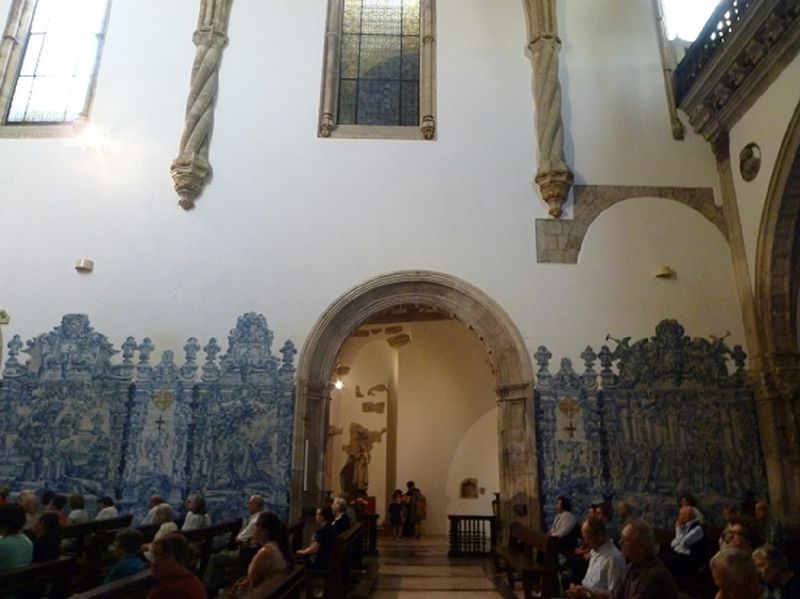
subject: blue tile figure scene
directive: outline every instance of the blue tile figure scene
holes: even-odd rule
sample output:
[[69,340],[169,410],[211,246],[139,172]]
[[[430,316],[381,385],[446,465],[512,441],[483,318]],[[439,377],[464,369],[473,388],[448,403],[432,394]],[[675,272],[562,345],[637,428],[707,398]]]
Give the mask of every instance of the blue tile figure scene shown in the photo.
[[82,492],[90,502],[105,494],[113,496],[124,511],[141,517],[146,511],[149,494],[158,493],[177,508],[189,493],[203,492],[213,521],[241,516],[247,495],[257,492],[266,495],[268,507],[286,519],[288,515],[294,399],[294,344],[287,340],[276,357],[271,350],[273,335],[264,316],[252,312],[241,316],[229,334],[226,354],[214,338],[202,347],[196,338],[188,339],[177,359],[174,350],[164,349],[156,361],[154,345],[148,337],[139,342],[129,336],[117,351],[108,339],[91,327],[87,315],[66,314],[58,327],[23,344],[18,335],[10,341],[0,391],[0,478],[16,489],[52,488],[64,492]]
[[584,363],[582,374],[576,373],[570,360],[563,359],[556,374],[550,372],[551,353],[542,345],[535,354],[537,365],[537,435],[541,459],[542,505],[546,523],[552,522],[556,496],[565,495],[572,499],[576,514],[580,514],[592,503],[626,500],[636,506],[644,517],[661,526],[670,527],[677,513],[677,497],[686,491],[697,496],[703,514],[718,515],[724,504],[741,502],[747,495],[765,496],[765,477],[753,397],[744,386],[746,357],[741,347],[728,348],[723,338],[689,338],[676,320],[664,320],[657,326],[655,336],[631,343],[629,336],[617,341],[614,350],[604,345],[597,354],[588,346],[580,356]]

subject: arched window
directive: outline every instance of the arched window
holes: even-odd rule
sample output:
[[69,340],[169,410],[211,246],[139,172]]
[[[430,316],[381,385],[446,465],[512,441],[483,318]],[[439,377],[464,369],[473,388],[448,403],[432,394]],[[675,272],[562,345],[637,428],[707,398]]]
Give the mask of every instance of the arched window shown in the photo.
[[434,90],[434,13],[433,0],[329,0],[324,63],[325,67],[318,134],[323,137],[351,137],[433,139],[435,135]]
[[3,119],[0,134],[14,135],[13,129],[24,129],[23,135],[55,135],[71,133],[74,129],[65,126],[87,119],[95,84],[101,51],[106,31],[110,0],[13,0],[0,47],[0,115]]

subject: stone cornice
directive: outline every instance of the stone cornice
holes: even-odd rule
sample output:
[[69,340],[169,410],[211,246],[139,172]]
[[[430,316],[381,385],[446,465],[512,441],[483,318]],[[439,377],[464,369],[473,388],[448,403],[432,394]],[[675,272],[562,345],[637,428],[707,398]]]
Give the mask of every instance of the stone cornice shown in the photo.
[[[675,72],[676,103],[689,117],[693,129],[713,144],[720,135],[730,130],[763,92],[780,74],[785,66],[795,57],[800,47],[800,0],[760,0],[756,2],[740,3],[739,8],[729,7],[729,11],[739,10],[736,17],[725,21],[725,3],[713,16],[703,33],[693,45]],[[721,14],[726,25],[719,30],[712,41],[707,35],[716,28]]]

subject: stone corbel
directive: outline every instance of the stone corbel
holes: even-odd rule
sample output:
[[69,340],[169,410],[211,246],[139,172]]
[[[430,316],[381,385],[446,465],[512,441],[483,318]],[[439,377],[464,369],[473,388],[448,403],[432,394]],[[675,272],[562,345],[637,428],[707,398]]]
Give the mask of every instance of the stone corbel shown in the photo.
[[214,112],[219,84],[219,72],[223,51],[228,42],[227,32],[229,12],[233,0],[201,0],[198,27],[193,36],[196,51],[192,71],[189,96],[186,107],[185,123],[178,156],[173,162],[170,169],[176,192],[180,198],[179,205],[187,211],[193,208],[206,183],[211,170],[208,158],[211,133],[213,128]]
[[561,42],[557,35],[556,14],[556,0],[525,0],[529,37],[530,41],[528,45],[534,73],[533,81],[535,105],[537,116],[536,123],[539,154],[539,166],[534,180],[539,187],[543,199],[549,207],[549,214],[554,218],[560,217],[574,179],[574,174],[566,163],[563,152],[564,132],[561,114],[561,95],[558,54],[560,50]]

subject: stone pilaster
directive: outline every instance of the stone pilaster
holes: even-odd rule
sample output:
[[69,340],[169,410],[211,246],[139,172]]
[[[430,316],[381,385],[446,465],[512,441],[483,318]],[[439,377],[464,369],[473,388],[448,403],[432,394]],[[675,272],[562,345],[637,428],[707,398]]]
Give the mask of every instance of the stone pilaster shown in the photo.
[[561,90],[559,76],[559,56],[561,41],[557,36],[556,13],[556,0],[526,0],[525,5],[528,22],[529,42],[528,46],[534,73],[533,81],[535,105],[537,116],[536,120],[539,161],[535,182],[539,187],[542,197],[548,206],[550,215],[555,218],[560,217],[574,179],[574,174],[566,163],[563,152],[564,140],[564,130],[561,115]]
[[503,531],[508,531],[508,523],[516,521],[535,528],[540,528],[540,513],[537,462],[532,389],[530,383],[522,383],[497,387],[498,403],[498,443],[500,454],[501,473],[500,488],[500,519]]
[[750,366],[749,380],[755,392],[761,442],[765,460],[770,501],[774,510],[784,521],[794,524],[800,523],[800,506],[796,500],[800,495],[800,353],[787,354],[766,354]]
[[211,169],[208,159],[211,133],[213,128],[214,112],[219,84],[219,72],[223,51],[228,42],[227,31],[231,0],[202,0],[197,29],[193,37],[196,51],[193,65],[189,96],[187,102],[184,128],[178,156],[170,166],[175,190],[180,198],[179,205],[186,210],[191,210],[204,187]]

